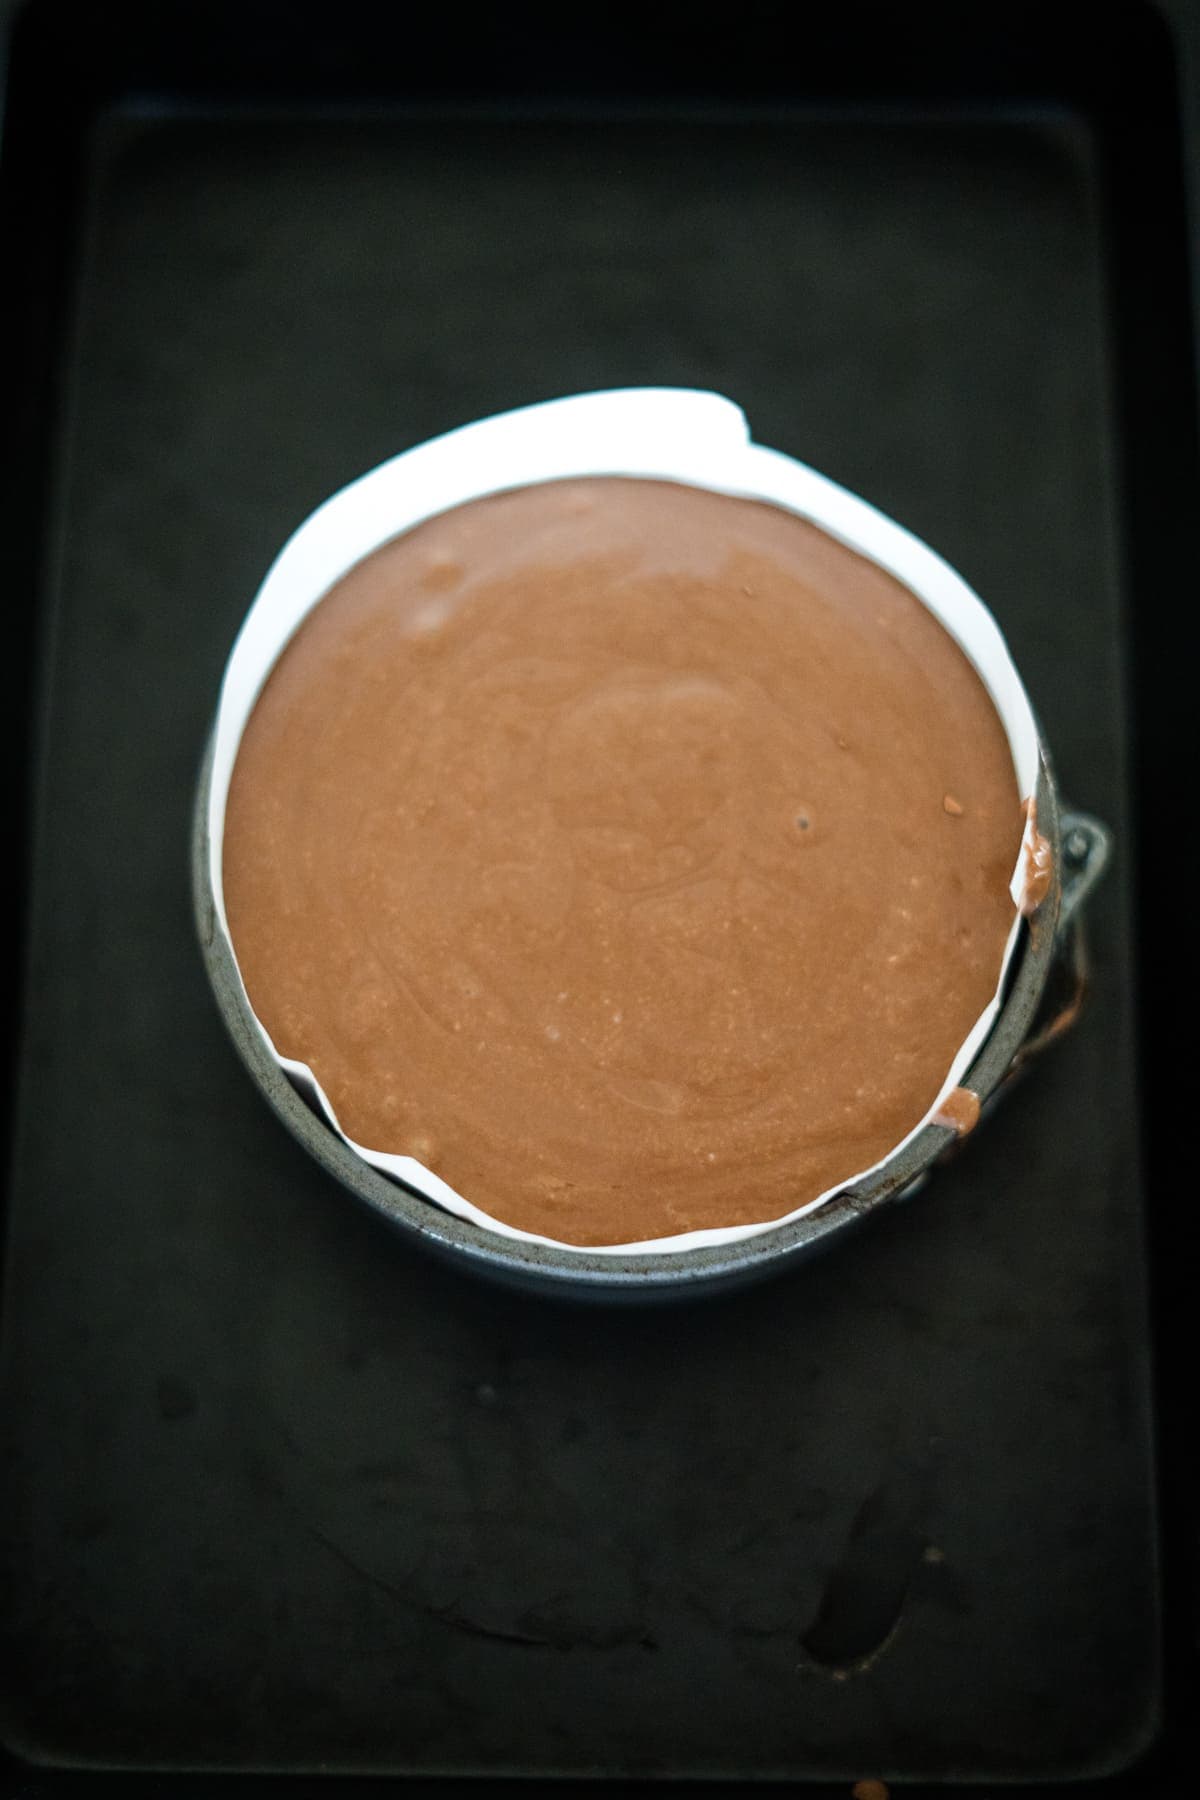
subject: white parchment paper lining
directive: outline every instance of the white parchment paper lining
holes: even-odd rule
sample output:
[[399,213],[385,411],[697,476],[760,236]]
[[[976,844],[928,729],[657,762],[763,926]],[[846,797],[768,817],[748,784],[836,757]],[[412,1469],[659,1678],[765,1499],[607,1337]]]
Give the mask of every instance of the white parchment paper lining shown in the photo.
[[[981,676],[1007,730],[1020,797],[1033,796],[1037,777],[1039,739],[1027,697],[993,617],[963,579],[925,544],[861,499],[788,456],[752,443],[742,409],[721,396],[701,391],[645,388],[595,393],[555,400],[474,423],[397,456],[333,495],[300,526],[273,563],[246,617],[225,669],[217,720],[207,817],[214,906],[219,927],[229,941],[221,877],[226,798],[241,737],[258,695],[278,655],[311,609],[355,563],[393,537],[436,514],[482,495],[538,482],[593,474],[661,478],[775,503],[812,521],[895,576],[921,599],[954,637]],[[590,1254],[671,1253],[754,1236],[813,1210],[872,1170],[863,1170],[779,1219],[746,1226],[704,1230],[633,1244],[583,1248],[522,1232],[487,1214],[413,1158],[372,1150],[347,1138],[309,1066],[281,1056],[256,1018],[268,1050],[288,1076],[359,1156],[428,1200],[495,1233]],[[1017,938],[1030,826],[1012,877],[1014,918],[995,995],[958,1051],[936,1102],[892,1154],[918,1134],[972,1062],[997,1016],[1004,975]]]

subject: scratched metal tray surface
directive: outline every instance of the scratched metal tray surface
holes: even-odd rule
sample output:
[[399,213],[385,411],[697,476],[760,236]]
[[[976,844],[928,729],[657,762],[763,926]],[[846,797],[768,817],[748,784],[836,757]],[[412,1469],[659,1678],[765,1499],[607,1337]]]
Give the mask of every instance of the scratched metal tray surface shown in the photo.
[[[61,276],[66,305],[42,320],[55,403],[27,442],[52,472],[48,513],[25,518],[38,673],[27,942],[3,1307],[4,1740],[18,1766],[359,1774],[1033,1782],[1106,1775],[1136,1765],[1158,1733],[1162,1694],[1143,1206],[1132,1004],[1130,778],[1104,122],[1048,93],[856,106],[817,95],[506,101],[382,93],[321,44],[337,80],[191,81],[183,52],[130,82],[69,89],[83,157],[49,228],[30,158],[40,127],[18,113],[5,219],[39,222],[31,280]],[[647,382],[718,387],[744,404],[757,435],[863,493],[939,547],[986,596],[1011,642],[1070,797],[1114,827],[1119,853],[1088,909],[1094,982],[1085,1017],[922,1194],[820,1261],[743,1294],[628,1312],[515,1296],[432,1262],[350,1201],[269,1114],[223,1034],[191,930],[188,816],[224,657],[275,548],[321,497],[388,455],[467,419],[563,392]],[[46,47],[28,24],[9,106]]]

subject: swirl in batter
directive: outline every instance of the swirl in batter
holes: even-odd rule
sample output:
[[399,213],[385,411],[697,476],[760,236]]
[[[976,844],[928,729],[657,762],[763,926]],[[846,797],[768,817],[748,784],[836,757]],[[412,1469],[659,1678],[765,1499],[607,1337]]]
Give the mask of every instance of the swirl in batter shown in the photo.
[[933,1104],[956,1052],[994,993],[1014,912],[1010,889],[1024,818],[1005,730],[978,675],[943,627],[905,586],[813,525],[770,505],[663,482],[604,477],[547,483],[474,501],[422,524],[357,564],[314,609],[276,663],[245,729],[229,791],[222,878],[232,942],[252,1005],[281,1053],[311,1065],[350,1138],[377,1151],[414,1155],[480,1208],[514,1226],[574,1244],[614,1244],[778,1218],[884,1157]]

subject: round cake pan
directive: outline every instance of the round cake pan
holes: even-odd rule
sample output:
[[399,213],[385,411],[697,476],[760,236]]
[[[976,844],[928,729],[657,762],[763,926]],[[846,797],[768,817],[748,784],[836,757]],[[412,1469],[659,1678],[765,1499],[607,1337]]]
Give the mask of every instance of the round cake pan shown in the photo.
[[[521,1290],[585,1299],[632,1301],[681,1297],[728,1288],[784,1270],[820,1251],[916,1190],[935,1163],[957,1144],[954,1132],[932,1123],[868,1177],[838,1193],[817,1209],[767,1232],[732,1243],[663,1254],[600,1254],[507,1238],[443,1210],[362,1161],[307,1103],[272,1057],[250,1010],[231,951],[215,915],[207,812],[213,760],[210,740],[201,774],[194,822],[192,864],[195,915],[202,952],[221,1016],[258,1089],[294,1135],[334,1178],[403,1234],[444,1259]],[[1111,840],[1105,828],[1092,818],[1061,809],[1051,768],[1043,746],[1036,795],[1037,826],[1052,848],[1052,885],[1034,915],[1022,926],[998,1017],[964,1081],[988,1111],[1007,1082],[1074,1019],[1085,978],[1080,906],[1107,862]]]

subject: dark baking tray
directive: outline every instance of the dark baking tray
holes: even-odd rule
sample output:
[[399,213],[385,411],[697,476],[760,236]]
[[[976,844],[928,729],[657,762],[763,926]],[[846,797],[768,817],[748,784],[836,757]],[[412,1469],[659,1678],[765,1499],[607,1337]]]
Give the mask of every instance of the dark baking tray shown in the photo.
[[[1145,1181],[1134,1026],[1135,773],[1165,800],[1164,726],[1145,696],[1173,694],[1171,646],[1142,620],[1146,584],[1192,579],[1179,511],[1194,464],[1172,39],[1148,7],[903,13],[889,23],[841,9],[784,56],[769,8],[579,23],[499,10],[484,25],[358,7],[31,5],[17,22],[1,175],[8,411],[3,556],[13,657],[8,727],[34,743],[4,1314],[4,1732],[14,1795],[92,1782],[39,1769],[356,1774],[1025,1783],[1165,1779],[1162,1521],[1153,1450]],[[741,1296],[631,1314],[516,1298],[431,1264],[354,1207],[278,1128],[225,1041],[190,932],[188,810],[224,656],[257,581],[286,533],[330,490],[403,446],[476,416],[560,392],[639,382],[716,386],[744,403],[757,434],[872,497],[954,560],[994,606],[1043,720],[1066,794],[1114,826],[1122,854],[1091,912],[1095,986],[1086,1018],[927,1192],[826,1261]]]

